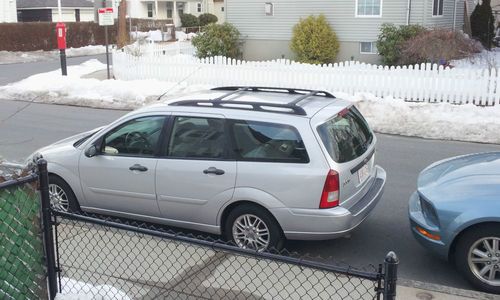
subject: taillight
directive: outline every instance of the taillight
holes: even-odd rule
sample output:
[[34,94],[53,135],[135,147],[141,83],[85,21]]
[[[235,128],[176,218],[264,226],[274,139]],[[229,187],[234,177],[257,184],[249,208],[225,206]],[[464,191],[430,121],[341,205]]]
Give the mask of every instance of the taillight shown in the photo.
[[322,209],[335,207],[339,205],[339,175],[335,170],[330,170],[326,178],[323,190],[321,197],[320,204],[319,208]]

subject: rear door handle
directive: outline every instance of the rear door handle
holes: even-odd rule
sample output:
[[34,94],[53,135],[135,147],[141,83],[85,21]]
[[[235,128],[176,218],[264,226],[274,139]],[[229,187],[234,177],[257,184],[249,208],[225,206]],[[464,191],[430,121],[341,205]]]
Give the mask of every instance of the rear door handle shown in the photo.
[[148,170],[148,168],[139,164],[134,164],[133,166],[129,167],[129,170],[133,171],[137,171],[144,172]]
[[216,167],[211,167],[209,168],[204,170],[203,173],[206,174],[210,174],[221,175],[225,174],[225,171],[220,169],[214,168]]

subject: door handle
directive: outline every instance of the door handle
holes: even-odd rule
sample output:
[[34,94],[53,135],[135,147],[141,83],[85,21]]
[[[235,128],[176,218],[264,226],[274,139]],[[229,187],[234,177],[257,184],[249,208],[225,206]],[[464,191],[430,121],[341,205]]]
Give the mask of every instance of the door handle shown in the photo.
[[133,166],[129,167],[129,170],[133,171],[137,171],[144,172],[148,170],[148,168],[139,164],[134,164]]
[[211,167],[209,168],[204,170],[203,173],[206,174],[210,174],[221,175],[225,174],[225,171],[220,169],[214,168],[216,167]]

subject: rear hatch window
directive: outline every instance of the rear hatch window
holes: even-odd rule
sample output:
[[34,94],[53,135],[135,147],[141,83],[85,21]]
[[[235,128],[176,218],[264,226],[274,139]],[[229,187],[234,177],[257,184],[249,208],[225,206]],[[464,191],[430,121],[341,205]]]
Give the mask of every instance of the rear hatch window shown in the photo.
[[373,136],[366,121],[358,110],[353,106],[344,110],[318,127],[318,131],[323,143],[332,159],[338,163],[344,163],[355,159],[363,155],[367,150],[373,139]]

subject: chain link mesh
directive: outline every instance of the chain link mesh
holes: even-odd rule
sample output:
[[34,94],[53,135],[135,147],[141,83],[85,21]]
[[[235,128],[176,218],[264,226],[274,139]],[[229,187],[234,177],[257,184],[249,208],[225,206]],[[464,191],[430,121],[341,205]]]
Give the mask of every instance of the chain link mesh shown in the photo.
[[[86,221],[57,217],[57,248],[60,267],[60,288],[63,294],[84,294],[94,297],[102,296],[106,299],[372,299],[376,298],[377,273],[373,272],[371,279],[367,279],[312,267],[307,260],[295,259],[300,265],[269,258],[265,255],[245,253],[222,242],[200,237],[196,240],[213,241],[212,246],[202,245],[177,238],[177,234],[171,238],[157,237],[148,230],[172,234],[173,232],[141,223],[125,223],[134,227],[134,231],[113,227],[116,222],[123,224],[124,220],[106,219],[107,225],[95,224],[89,217]],[[291,257],[287,252],[279,252],[280,256]],[[226,249],[221,249],[216,245],[224,245]]]
[[0,189],[0,299],[41,299],[47,297],[44,262],[43,244],[39,216],[39,199],[35,190],[29,183]]

